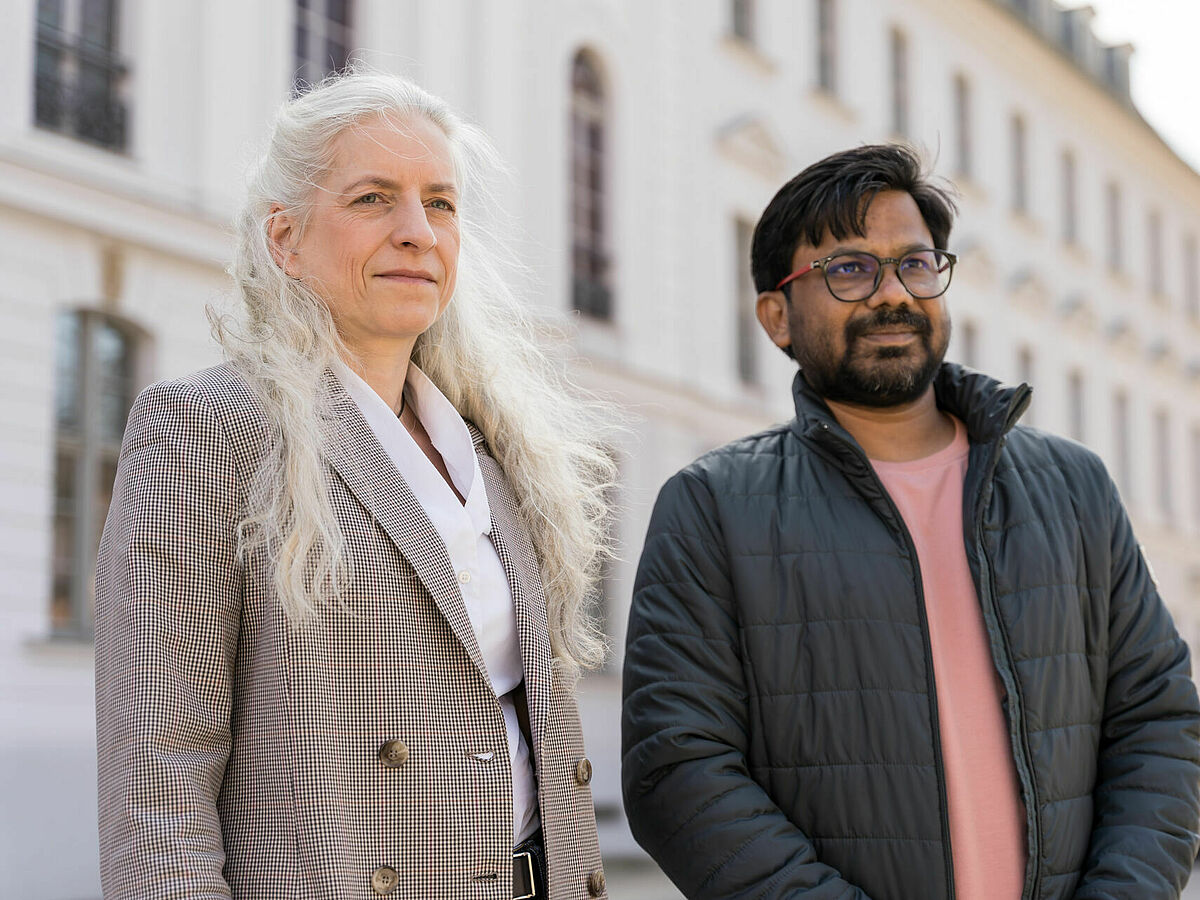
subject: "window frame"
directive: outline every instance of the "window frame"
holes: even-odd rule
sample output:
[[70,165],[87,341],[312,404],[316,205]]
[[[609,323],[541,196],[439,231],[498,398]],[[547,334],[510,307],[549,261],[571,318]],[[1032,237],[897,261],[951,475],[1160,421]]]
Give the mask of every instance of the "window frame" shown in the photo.
[[[74,366],[65,366],[61,356],[56,358],[52,553],[49,618],[52,638],[90,641],[94,633],[94,570],[101,529],[111,498],[112,484],[107,482],[106,472],[115,472],[128,414],[137,391],[143,384],[142,369],[147,342],[146,332],[136,324],[120,316],[91,307],[60,309],[55,328],[61,327],[62,317],[74,317]],[[102,371],[96,348],[97,334],[104,325],[118,333],[124,342],[122,395],[117,416],[107,424],[101,419],[105,384],[115,379]],[[63,389],[71,390],[77,426],[64,429],[61,411]],[[72,486],[68,496],[64,497],[64,479]],[[65,461],[71,465],[69,475],[61,469]],[[61,354],[63,347],[60,342],[55,353]],[[63,377],[70,372],[70,385]]]

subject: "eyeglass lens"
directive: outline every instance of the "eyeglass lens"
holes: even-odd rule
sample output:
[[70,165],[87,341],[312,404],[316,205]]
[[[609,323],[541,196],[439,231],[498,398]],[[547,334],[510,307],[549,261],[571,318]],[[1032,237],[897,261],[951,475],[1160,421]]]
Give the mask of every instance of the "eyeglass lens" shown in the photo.
[[[845,301],[863,300],[872,295],[881,281],[881,259],[866,253],[848,253],[833,257],[823,266],[827,285],[834,296]],[[937,250],[922,250],[904,255],[896,264],[898,278],[911,295],[919,299],[928,299],[939,296],[948,288],[952,272],[952,266],[947,255]]]

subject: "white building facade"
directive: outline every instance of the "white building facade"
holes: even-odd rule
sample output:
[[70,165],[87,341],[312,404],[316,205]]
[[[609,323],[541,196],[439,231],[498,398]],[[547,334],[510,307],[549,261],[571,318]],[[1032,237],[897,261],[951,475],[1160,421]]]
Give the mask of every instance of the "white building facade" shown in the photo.
[[868,141],[911,140],[961,192],[961,216],[949,246],[961,257],[949,300],[956,327],[949,355],[1005,379],[1034,384],[1033,424],[1082,440],[1102,455],[1117,479],[1181,632],[1200,650],[1200,179],[1142,121],[1128,99],[1128,47],[1102,47],[1091,34],[1087,11],[1065,12],[1050,0],[437,0],[209,0],[4,0],[0,113],[0,459],[0,869],[5,895],[68,900],[98,897],[90,575],[127,405],[142,386],[220,361],[204,311],[228,296],[229,227],[246,163],[297,74],[310,79],[353,54],[378,68],[408,74],[483,126],[515,169],[505,203],[523,230],[517,244],[535,276],[528,300],[572,359],[578,381],[621,405],[631,426],[619,454],[622,557],[606,578],[605,614],[615,653],[610,667],[586,680],[582,693],[603,843],[610,861],[638,855],[622,819],[619,792],[620,657],[634,569],[650,507],[662,480],[706,449],[790,416],[792,364],[758,331],[748,270],[749,230],[781,183],[824,154]]

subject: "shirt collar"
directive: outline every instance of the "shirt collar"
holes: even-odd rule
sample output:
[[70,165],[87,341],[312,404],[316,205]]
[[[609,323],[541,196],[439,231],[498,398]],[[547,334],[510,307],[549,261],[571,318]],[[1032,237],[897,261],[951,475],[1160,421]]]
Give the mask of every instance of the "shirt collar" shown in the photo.
[[[471,436],[460,414],[433,382],[414,363],[409,362],[405,387],[405,402],[410,404],[444,463],[456,490],[466,499],[463,507],[477,533],[490,535],[491,527],[490,507]],[[421,452],[415,441],[390,407],[359,375],[340,360],[333,369],[360,410],[374,434],[396,462],[397,454],[392,453],[392,446],[399,444],[408,455]],[[440,489],[450,493],[447,484],[413,485],[413,472],[397,465],[423,505],[426,498]]]

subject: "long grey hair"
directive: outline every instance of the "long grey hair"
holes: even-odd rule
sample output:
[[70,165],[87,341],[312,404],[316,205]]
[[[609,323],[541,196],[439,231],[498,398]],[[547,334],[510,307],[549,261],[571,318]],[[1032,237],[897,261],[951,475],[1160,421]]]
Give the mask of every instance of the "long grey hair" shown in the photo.
[[590,609],[600,561],[607,554],[608,490],[616,478],[601,407],[572,390],[557,366],[535,344],[535,328],[511,287],[516,273],[497,226],[500,220],[488,182],[505,169],[487,138],[438,99],[398,76],[354,71],[331,77],[279,108],[267,151],[251,175],[247,200],[236,221],[236,249],[229,270],[242,301],[240,315],[214,317],[214,330],[228,357],[256,392],[274,432],[239,528],[239,551],[244,555],[262,548],[274,562],[274,589],[289,619],[300,625],[314,618],[321,605],[341,599],[353,573],[328,491],[325,454],[335,429],[326,371],[347,352],[323,299],[301,280],[288,276],[274,260],[267,230],[273,209],[285,208],[302,218],[331,162],[334,141],[345,129],[382,117],[400,123],[421,115],[442,130],[450,142],[458,184],[461,240],[456,294],[438,321],[417,340],[412,357],[462,415],[480,429],[518,498],[518,514],[538,553],[555,657],[569,667],[593,667],[602,661],[605,645]]

